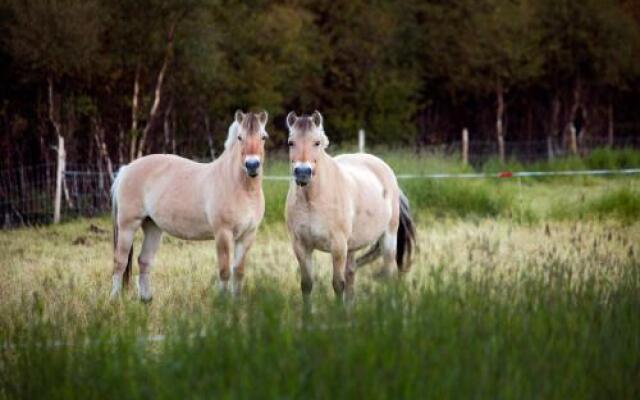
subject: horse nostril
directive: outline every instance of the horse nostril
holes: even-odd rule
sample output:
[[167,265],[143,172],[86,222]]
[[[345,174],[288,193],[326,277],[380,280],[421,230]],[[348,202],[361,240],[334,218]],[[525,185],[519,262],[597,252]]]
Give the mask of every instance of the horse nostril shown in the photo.
[[246,165],[247,170],[255,170],[259,168],[260,164],[261,163],[257,160],[249,160],[245,162],[245,167]]
[[310,176],[311,174],[311,168],[309,167],[300,167],[300,166],[294,168],[294,175],[299,176]]

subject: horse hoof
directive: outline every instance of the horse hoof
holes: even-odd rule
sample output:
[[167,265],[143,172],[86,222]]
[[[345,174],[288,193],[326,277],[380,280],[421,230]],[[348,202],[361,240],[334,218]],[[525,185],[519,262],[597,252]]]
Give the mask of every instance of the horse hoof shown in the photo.
[[143,304],[150,304],[152,302],[153,298],[152,296],[148,297],[141,297],[140,300]]

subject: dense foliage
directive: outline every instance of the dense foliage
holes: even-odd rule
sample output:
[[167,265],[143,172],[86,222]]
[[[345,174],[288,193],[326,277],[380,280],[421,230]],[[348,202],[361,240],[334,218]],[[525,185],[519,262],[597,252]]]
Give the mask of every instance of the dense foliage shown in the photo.
[[266,108],[274,119],[271,129],[274,147],[283,143],[283,116],[289,109],[308,112],[317,108],[326,114],[327,129],[334,143],[354,140],[357,129],[366,128],[370,142],[389,145],[438,143],[458,139],[462,127],[470,128],[472,140],[548,140],[558,147],[571,146],[571,131],[575,131],[579,143],[592,137],[613,141],[614,135],[631,136],[640,124],[636,103],[640,94],[640,7],[634,0],[515,0],[341,1],[103,0],[0,0],[0,147],[1,167],[50,161],[57,133],[66,138],[70,162],[92,162],[102,156],[120,164],[147,152],[175,152],[201,158],[219,151],[232,113],[237,108]]

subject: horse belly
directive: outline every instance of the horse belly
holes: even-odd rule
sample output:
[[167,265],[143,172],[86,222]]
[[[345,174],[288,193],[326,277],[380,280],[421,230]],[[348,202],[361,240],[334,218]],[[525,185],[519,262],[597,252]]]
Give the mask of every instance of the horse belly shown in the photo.
[[368,246],[379,239],[382,234],[386,231],[389,225],[391,217],[391,205],[387,198],[373,199],[369,197],[365,200],[360,202],[359,206],[356,208],[353,223],[352,233],[349,242],[349,248],[354,250]]
[[183,214],[168,217],[162,216],[151,217],[154,221],[162,230],[175,237],[188,240],[207,240],[214,239],[214,235],[212,227],[207,222],[204,216],[197,218],[193,216],[188,216]]

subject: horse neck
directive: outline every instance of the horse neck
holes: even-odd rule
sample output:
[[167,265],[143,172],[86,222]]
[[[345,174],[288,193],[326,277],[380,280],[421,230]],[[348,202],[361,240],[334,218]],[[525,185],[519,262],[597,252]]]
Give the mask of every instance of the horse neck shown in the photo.
[[337,175],[336,172],[338,165],[332,157],[323,151],[318,158],[316,162],[315,174],[308,185],[304,187],[298,187],[300,193],[305,201],[309,202],[318,200],[326,196],[332,196],[338,182],[333,181]]
[[254,178],[250,178],[241,168],[242,158],[241,149],[238,141],[224,151],[219,158],[215,160],[211,163],[211,167],[217,175],[221,176],[222,180],[230,187],[239,189],[251,193],[260,191],[262,187],[262,176],[260,175]]

